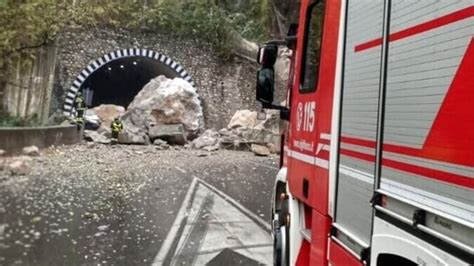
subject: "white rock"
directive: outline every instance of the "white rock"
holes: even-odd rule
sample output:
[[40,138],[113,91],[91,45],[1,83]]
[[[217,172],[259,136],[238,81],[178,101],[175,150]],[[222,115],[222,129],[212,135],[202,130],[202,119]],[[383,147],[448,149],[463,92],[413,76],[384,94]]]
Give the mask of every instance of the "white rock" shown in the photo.
[[169,144],[165,141],[160,139],[155,139],[157,140],[154,140],[153,144],[157,146],[166,146]]
[[26,160],[17,160],[8,165],[8,169],[12,175],[26,175],[31,171],[31,167],[30,166],[27,162]]
[[125,112],[125,107],[109,104],[103,104],[91,109],[91,112],[99,117],[101,124],[99,130],[100,131],[110,132],[110,126],[115,117],[121,117]]
[[100,231],[104,231],[108,229],[109,227],[109,225],[100,225],[102,226],[98,226],[98,230]]
[[282,83],[283,84],[287,84],[288,81],[291,62],[291,59],[292,51],[286,48],[282,49],[279,49],[278,57],[276,62],[274,66],[275,72],[276,80]]
[[128,107],[127,112],[123,115],[124,131],[131,135],[135,134],[140,136],[148,133],[149,128],[161,124],[182,124],[188,138],[193,138],[204,129],[204,119],[200,100],[196,91],[191,84],[181,78],[169,79],[163,76],[159,76],[148,83],[138,94]]
[[260,156],[269,156],[271,154],[269,149],[265,146],[254,144],[251,145],[251,150],[255,155]]
[[272,143],[267,143],[267,145],[266,145],[269,150],[272,154],[280,154],[281,151],[280,146],[278,146]]
[[40,239],[41,235],[41,233],[40,232],[36,232],[32,235],[35,237],[33,238],[37,240]]
[[0,224],[0,236],[2,236],[4,234],[5,230],[8,226],[8,224]]
[[211,129],[208,129],[200,136],[192,141],[192,147],[196,149],[202,149],[202,148],[214,146],[219,145],[220,139],[220,137],[219,133]]
[[93,109],[88,109],[85,114],[84,117],[84,119],[86,123],[86,128],[89,129],[97,130],[101,125],[101,121],[98,115],[96,114],[95,113]]
[[34,146],[30,146],[28,147],[24,147],[22,151],[24,155],[31,156],[41,156],[40,152],[38,148],[39,147]]
[[248,110],[238,110],[233,116],[231,120],[228,125],[228,129],[245,128],[251,128],[255,126],[257,122],[257,112],[252,111]]

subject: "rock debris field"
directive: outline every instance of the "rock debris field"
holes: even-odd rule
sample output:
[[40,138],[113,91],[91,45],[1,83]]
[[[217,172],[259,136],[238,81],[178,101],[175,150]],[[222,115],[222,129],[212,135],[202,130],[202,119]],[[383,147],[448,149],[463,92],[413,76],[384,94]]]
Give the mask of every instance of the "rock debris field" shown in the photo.
[[29,165],[29,171],[13,175],[6,167],[13,159],[0,157],[0,265],[151,265],[173,222],[192,179],[197,177],[211,184],[231,197],[267,222],[270,218],[270,201],[274,177],[278,170],[278,160],[276,156],[258,157],[251,153],[225,150],[210,152],[173,147],[168,150],[158,150],[156,146],[114,146],[89,143],[80,145],[42,150],[42,156],[21,158]]

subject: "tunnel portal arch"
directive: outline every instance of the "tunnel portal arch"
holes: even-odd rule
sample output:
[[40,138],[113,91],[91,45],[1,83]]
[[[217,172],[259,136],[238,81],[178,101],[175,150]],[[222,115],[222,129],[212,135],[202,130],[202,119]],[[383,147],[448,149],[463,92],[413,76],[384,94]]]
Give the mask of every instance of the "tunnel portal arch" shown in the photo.
[[131,48],[129,49],[122,49],[111,52],[91,62],[87,67],[83,69],[73,82],[67,93],[63,108],[63,114],[66,116],[71,116],[73,112],[73,103],[77,94],[82,88],[85,82],[96,72],[104,67],[108,64],[121,59],[135,57],[139,57],[153,60],[168,71],[172,71],[176,77],[180,77],[194,86],[192,78],[188,73],[181,65],[165,55],[151,50],[135,48]]

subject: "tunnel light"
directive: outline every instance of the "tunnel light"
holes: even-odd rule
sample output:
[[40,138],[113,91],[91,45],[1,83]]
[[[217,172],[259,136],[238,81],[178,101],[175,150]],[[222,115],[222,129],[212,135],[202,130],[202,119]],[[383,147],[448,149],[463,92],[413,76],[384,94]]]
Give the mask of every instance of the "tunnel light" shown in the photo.
[[113,69],[110,67],[108,67],[108,70],[111,71]]
[[125,65],[120,65],[120,69],[121,67],[123,70],[124,66]]
[[137,62],[135,61],[134,60],[133,65],[137,65]]

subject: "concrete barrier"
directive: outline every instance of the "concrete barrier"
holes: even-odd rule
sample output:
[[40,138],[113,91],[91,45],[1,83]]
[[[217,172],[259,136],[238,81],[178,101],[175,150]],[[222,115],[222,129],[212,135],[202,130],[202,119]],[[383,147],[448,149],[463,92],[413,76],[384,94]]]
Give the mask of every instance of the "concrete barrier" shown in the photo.
[[39,127],[31,128],[0,128],[0,149],[5,150],[7,155],[12,155],[21,154],[23,147],[31,146],[34,145],[41,149],[54,145],[56,146],[61,145],[69,145],[78,143],[81,139],[81,132],[75,125],[67,126]]

